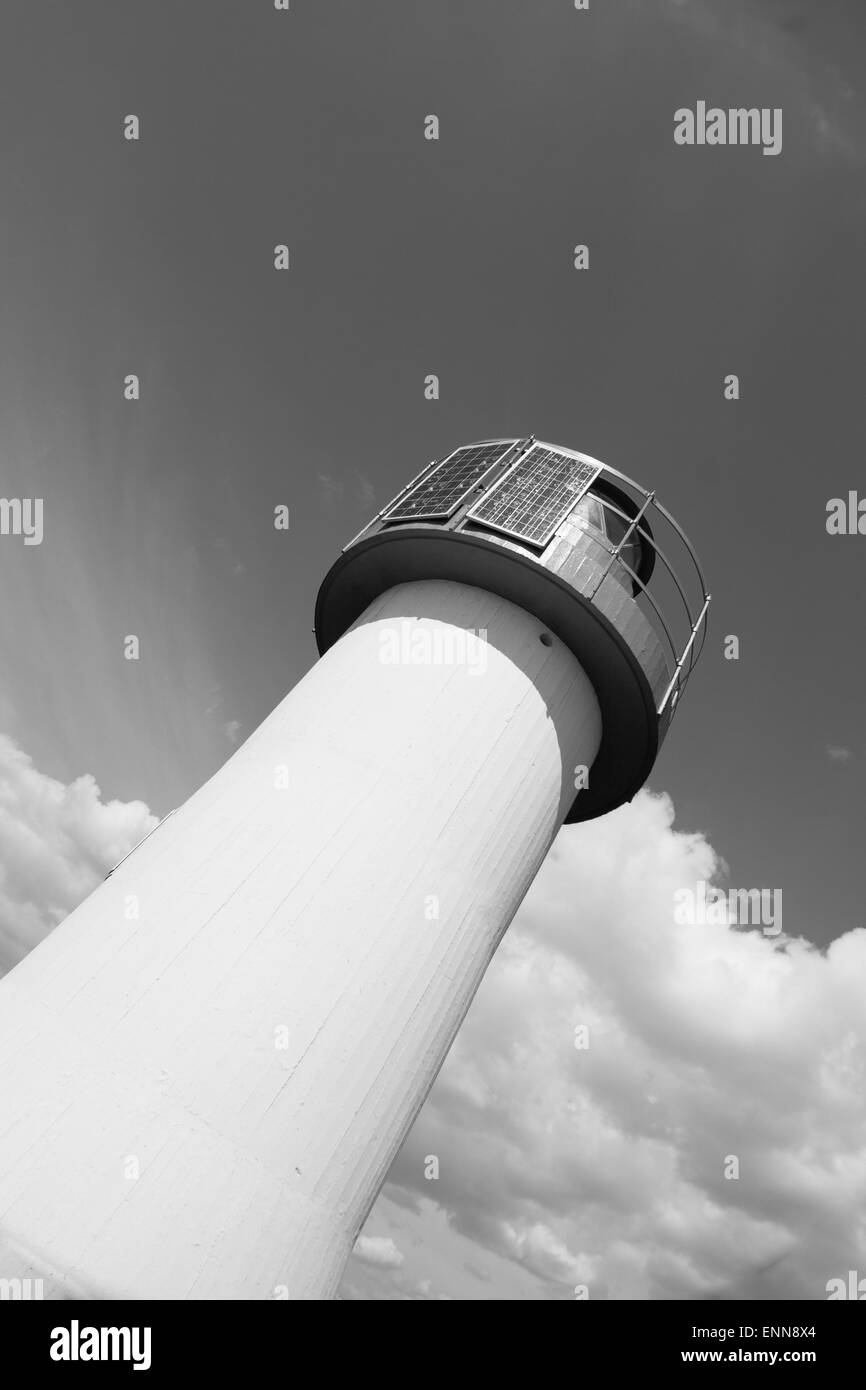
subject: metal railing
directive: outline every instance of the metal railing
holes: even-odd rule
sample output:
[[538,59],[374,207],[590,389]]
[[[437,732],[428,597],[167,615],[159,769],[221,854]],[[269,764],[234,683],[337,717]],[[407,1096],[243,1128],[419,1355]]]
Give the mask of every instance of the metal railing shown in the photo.
[[[707,631],[707,616],[711,599],[697,554],[683,529],[658,499],[655,490],[649,491],[627,475],[591,456],[539,440],[543,446],[600,468],[599,479],[607,476],[638,505],[637,515],[629,515],[599,492],[589,491],[594,499],[626,521],[628,530],[612,550],[608,570],[616,563],[628,572],[639,590],[651,604],[669,645],[674,666],[673,674],[656,711],[659,718],[671,702],[671,716],[703,649]],[[670,577],[682,601],[688,625],[688,635],[680,650],[671,634],[668,624],[649,588],[621,557],[621,550],[635,532],[660,561]],[[641,526],[640,522],[646,517],[647,525],[653,525],[656,517],[661,518],[679,542],[686,560],[690,562],[700,596],[698,602],[690,601],[680,577],[656,537]],[[684,675],[682,670],[687,659],[688,667]],[[700,633],[700,644],[695,645]]]
[[[657,710],[658,715],[662,715],[675,685],[678,690],[672,702],[672,711],[700,655],[706,636],[706,617],[711,597],[704,589],[703,578],[696,557],[686,540],[686,544],[701,582],[702,605],[696,617],[677,572],[657,540],[638,524],[655,502],[655,492],[646,492],[644,501],[635,516],[631,517],[609,499],[598,493],[591,494],[601,506],[629,523],[624,534],[616,545],[610,548],[610,557],[589,596],[592,600],[615,562],[628,573],[636,586],[652,606],[667,641],[674,666],[674,675]],[[689,627],[689,636],[680,654],[667,622],[649,587],[621,557],[621,552],[635,532],[663,565],[670,577],[682,602]],[[691,655],[695,640],[702,624],[704,628],[699,649]],[[689,666],[684,681],[679,679],[686,656],[690,656]]]
[[[518,451],[510,460],[510,468],[532,447],[547,449],[599,469],[595,482],[606,477],[638,507],[636,513],[628,513],[589,484],[588,495],[626,523],[626,530],[615,545],[607,545],[607,538],[598,533],[598,539],[611,554],[588,597],[591,602],[615,565],[629,574],[638,592],[652,607],[669,649],[673,672],[656,712],[660,718],[669,705],[672,716],[703,649],[707,633],[707,616],[711,598],[698,557],[686,534],[668,510],[660,503],[654,490],[649,491],[627,475],[589,455],[541,440],[532,435],[516,438],[492,438],[461,446],[467,448],[489,445],[509,446]],[[624,549],[635,534],[651,550],[670,578],[683,605],[688,633],[681,644],[672,635],[668,622],[651,591],[652,575],[648,586],[622,557]],[[655,528],[659,519],[669,528],[693,571],[691,585],[684,584],[656,536]],[[425,466],[342,550],[347,550],[384,518],[387,512],[443,460],[435,459]],[[449,529],[461,529],[467,522],[466,508],[462,505],[446,524]],[[696,587],[700,597],[690,599],[686,589]],[[496,478],[483,489],[496,484]]]

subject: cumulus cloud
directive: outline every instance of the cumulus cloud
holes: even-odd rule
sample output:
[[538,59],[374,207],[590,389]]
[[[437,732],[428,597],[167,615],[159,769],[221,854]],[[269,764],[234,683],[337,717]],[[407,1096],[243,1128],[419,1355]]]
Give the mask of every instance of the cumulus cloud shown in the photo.
[[0,976],[11,968],[98,885],[108,871],[158,822],[143,802],[102,801],[100,789],[89,773],[66,785],[34,768],[33,762],[10,738],[0,735]]
[[[722,921],[689,926],[676,911],[677,894],[701,882],[721,884],[727,869],[702,834],[676,831],[670,799],[643,793],[611,816],[563,830],[497,955],[451,1052],[356,1246],[342,1293],[344,1299],[571,1298],[585,1286],[594,1298],[823,1298],[828,1280],[866,1266],[866,929],[845,930],[827,949]],[[157,822],[143,803],[105,802],[89,774],[65,785],[39,771],[11,739],[0,736],[0,974],[50,931]],[[438,1180],[426,1180],[430,1155],[438,1157]]]
[[391,1238],[362,1235],[358,1239],[353,1250],[354,1256],[361,1261],[380,1268],[398,1269],[404,1264],[404,1256]]
[[851,749],[841,746],[827,745],[826,752],[831,761],[842,762],[846,762],[850,760],[853,755]]
[[[866,1015],[866,929],[849,930],[822,952],[809,943],[722,923],[691,926],[675,920],[676,892],[722,877],[726,869],[702,835],[674,830],[671,800],[644,793],[608,818],[563,830],[500,950],[370,1220],[387,1219],[399,1239],[401,1218],[437,1269],[439,1287],[454,1291],[476,1261],[499,1270],[502,1257],[535,1281],[529,1297],[570,1298],[585,1284],[591,1298],[823,1298],[827,1280],[866,1265]],[[509,1297],[499,1274],[457,1297]],[[425,1180],[425,1157],[439,1158],[439,1181]],[[449,1241],[457,1241],[451,1255],[454,1273],[442,1278]],[[413,1251],[413,1278],[424,1260]],[[467,1239],[477,1255],[466,1262]]]

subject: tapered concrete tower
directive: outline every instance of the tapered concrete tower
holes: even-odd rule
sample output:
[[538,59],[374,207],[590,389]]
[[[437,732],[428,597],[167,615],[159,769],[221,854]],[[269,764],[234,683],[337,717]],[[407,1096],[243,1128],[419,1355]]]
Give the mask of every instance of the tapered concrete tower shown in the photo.
[[355,1238],[453,1040],[487,966],[562,823],[600,815],[632,797],[648,776],[702,642],[709,596],[686,536],[652,494],[591,458],[528,438],[467,445],[431,465],[346,548],[322,584],[315,616],[321,660],[214,777],[152,833],[65,922],[0,983],[0,1278],[43,1278],[46,1296],[269,1299],[332,1297]]

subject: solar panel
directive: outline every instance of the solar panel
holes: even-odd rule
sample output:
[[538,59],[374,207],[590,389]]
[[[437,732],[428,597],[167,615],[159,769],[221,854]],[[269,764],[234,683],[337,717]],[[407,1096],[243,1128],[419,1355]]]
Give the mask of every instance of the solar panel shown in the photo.
[[529,452],[504,474],[469,512],[468,517],[507,535],[543,547],[557,527],[600,473],[601,468],[540,445],[533,445]]
[[385,511],[383,520],[448,519],[492,465],[505,456],[513,446],[510,442],[463,447],[456,450]]

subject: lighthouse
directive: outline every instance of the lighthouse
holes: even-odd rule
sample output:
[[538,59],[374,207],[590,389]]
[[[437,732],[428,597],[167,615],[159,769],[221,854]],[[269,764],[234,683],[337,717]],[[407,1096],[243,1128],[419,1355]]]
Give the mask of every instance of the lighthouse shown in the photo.
[[315,608],[318,662],[224,766],[113,870],[102,885],[0,983],[0,1278],[42,1279],[46,1296],[100,1299],[327,1299],[335,1296],[346,1259],[501,940],[562,824],[600,816],[629,800],[645,782],[677,710],[705,637],[709,596],[693,546],[654,492],[585,454],[528,436],[466,444],[431,462],[344,548],[324,578]]

